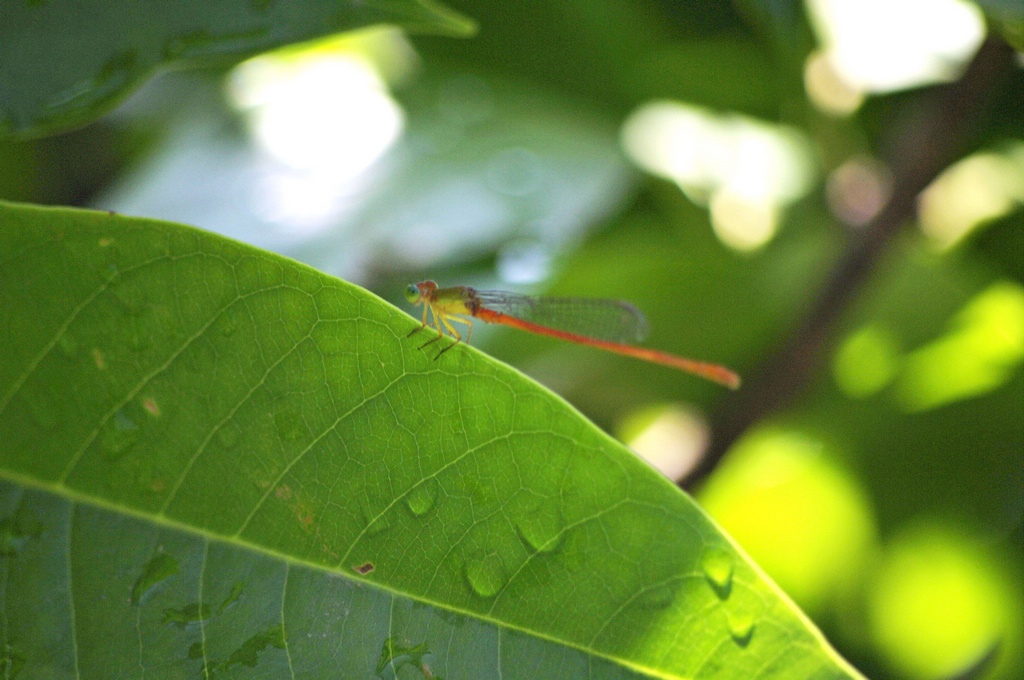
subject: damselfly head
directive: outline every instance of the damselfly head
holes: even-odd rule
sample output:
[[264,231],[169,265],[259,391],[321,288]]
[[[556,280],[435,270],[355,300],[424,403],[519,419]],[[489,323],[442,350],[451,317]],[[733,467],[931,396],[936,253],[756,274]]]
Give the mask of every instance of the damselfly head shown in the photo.
[[415,305],[425,302],[429,304],[433,298],[433,294],[437,289],[437,284],[433,281],[429,280],[414,284],[409,284],[405,291],[405,296],[410,303]]

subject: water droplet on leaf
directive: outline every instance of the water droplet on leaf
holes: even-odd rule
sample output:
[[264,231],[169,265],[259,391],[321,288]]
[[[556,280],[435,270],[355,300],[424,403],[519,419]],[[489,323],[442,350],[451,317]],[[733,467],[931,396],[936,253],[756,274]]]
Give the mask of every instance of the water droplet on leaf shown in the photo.
[[418,484],[409,491],[405,498],[406,504],[412,513],[417,516],[421,516],[430,511],[435,502],[438,491],[438,486],[435,478],[427,478]]
[[210,607],[206,604],[200,605],[197,603],[191,603],[179,609],[168,608],[164,610],[162,624],[174,624],[183,628],[189,624],[207,620],[210,616]]
[[640,603],[643,608],[656,611],[665,609],[671,605],[675,597],[678,584],[661,584],[653,587],[645,591],[640,597]]
[[741,612],[739,613],[731,612],[727,615],[730,634],[735,642],[744,648],[750,641],[753,633],[755,622],[754,616],[749,612]]
[[378,535],[390,528],[390,520],[385,516],[381,516],[372,521],[365,531],[365,535],[369,537],[373,537]]
[[227,660],[216,664],[211,664],[207,669],[207,675],[213,675],[230,669],[236,665],[243,665],[254,669],[258,662],[259,654],[269,647],[284,649],[287,641],[283,625],[280,624],[269,628],[249,638],[230,655]]
[[133,586],[131,596],[131,605],[137,605],[140,601],[153,587],[176,574],[179,569],[179,561],[165,552],[159,552],[149,560],[143,569],[142,573]]
[[364,506],[363,511],[363,517],[367,526],[363,534],[368,537],[377,536],[390,528],[391,521],[388,515],[379,511],[371,510],[371,506]]
[[100,445],[104,453],[104,458],[109,461],[114,461],[126,455],[141,437],[141,432],[138,426],[130,420],[120,408],[115,414],[114,420],[105,426]]
[[718,596],[723,599],[728,598],[731,588],[734,566],[734,560],[730,553],[721,548],[710,547],[705,550],[701,560],[701,567],[709,583]]
[[[421,672],[426,668],[424,658],[432,653],[426,642],[414,646],[409,643],[405,643],[398,638],[393,637],[385,639],[376,669],[376,673],[378,677],[392,678],[397,677],[398,672],[403,666],[412,665]],[[423,677],[431,677],[425,673]]]
[[481,597],[490,598],[497,594],[505,584],[506,578],[504,567],[499,556],[492,552],[481,552],[470,556],[465,565],[465,571],[467,579],[474,592]]
[[564,540],[564,521],[558,506],[551,503],[544,503],[533,509],[525,511],[517,517],[516,524],[520,537],[534,550],[541,553],[551,552],[558,548]]
[[243,584],[240,582],[236,582],[232,589],[224,601],[218,606],[218,614],[223,612],[241,597],[243,590]]

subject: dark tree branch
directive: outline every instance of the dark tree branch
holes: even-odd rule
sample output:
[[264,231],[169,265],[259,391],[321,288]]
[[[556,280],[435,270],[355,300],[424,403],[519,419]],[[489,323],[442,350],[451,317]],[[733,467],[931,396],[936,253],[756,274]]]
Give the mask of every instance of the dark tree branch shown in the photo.
[[861,231],[836,263],[818,299],[784,345],[766,359],[740,390],[727,401],[712,424],[712,441],[705,456],[682,484],[692,489],[715,468],[725,453],[749,427],[760,420],[789,406],[801,397],[811,379],[821,370],[832,343],[836,322],[855,298],[879,260],[902,228],[914,219],[916,197],[936,176],[964,150],[992,92],[1002,77],[1013,70],[1013,50],[998,38],[990,37],[981,47],[959,80],[951,85],[934,89],[915,112],[896,124],[884,156],[893,175],[893,193],[885,208]]

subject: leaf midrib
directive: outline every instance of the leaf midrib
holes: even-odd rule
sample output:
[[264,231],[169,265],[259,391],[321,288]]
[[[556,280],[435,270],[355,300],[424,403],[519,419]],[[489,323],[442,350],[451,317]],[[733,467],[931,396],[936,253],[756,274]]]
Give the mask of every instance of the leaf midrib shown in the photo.
[[[452,606],[367,579],[340,569],[309,561],[233,536],[222,535],[163,516],[159,516],[122,505],[79,491],[56,482],[48,482],[5,469],[0,469],[0,480],[64,498],[73,505],[80,504],[132,518],[156,526],[204,540],[204,554],[199,583],[201,589],[209,543],[214,541],[244,549],[263,556],[281,561],[288,569],[297,566],[341,577],[384,592],[394,597],[404,598],[443,611],[473,619],[492,625],[499,631],[513,631],[602,659],[658,680],[690,680],[683,676],[672,674],[605,653],[580,643],[558,638],[542,632],[524,628],[479,612]],[[68,567],[70,576],[70,540],[68,540]],[[80,677],[77,667],[77,645],[75,646],[76,674]]]

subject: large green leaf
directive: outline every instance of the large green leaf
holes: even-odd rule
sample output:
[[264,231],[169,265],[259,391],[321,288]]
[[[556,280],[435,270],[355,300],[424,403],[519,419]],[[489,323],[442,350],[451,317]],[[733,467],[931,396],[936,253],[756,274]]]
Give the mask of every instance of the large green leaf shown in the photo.
[[279,2],[272,0],[232,0],[228,1],[182,0],[172,3],[149,0],[123,0],[86,3],[56,0],[48,2],[2,2],[0,11],[0,135],[37,136],[84,124],[103,114],[160,66],[215,59],[236,59],[285,44],[337,32],[387,22],[417,30],[463,35],[473,31],[473,24],[431,0],[344,1],[310,0]]
[[250,677],[529,678],[852,678],[858,674],[830,650],[818,633],[684,494],[548,391],[470,347],[456,348],[437,361],[408,335],[417,322],[367,292],[292,261],[191,228],[103,213],[0,204],[0,582],[0,667],[16,677],[151,678],[230,674]]

